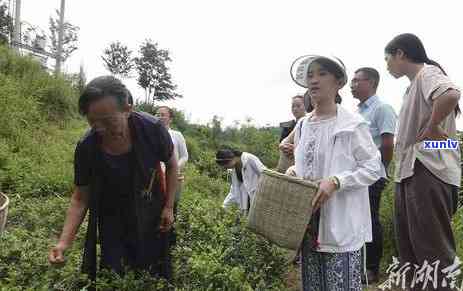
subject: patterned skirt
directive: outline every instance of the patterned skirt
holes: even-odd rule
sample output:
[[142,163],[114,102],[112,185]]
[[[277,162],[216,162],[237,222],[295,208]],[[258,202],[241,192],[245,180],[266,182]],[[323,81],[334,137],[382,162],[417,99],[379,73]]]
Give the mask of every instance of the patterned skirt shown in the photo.
[[302,283],[304,291],[362,291],[361,276],[361,250],[352,252],[340,253],[324,253],[314,251],[306,239],[302,246]]

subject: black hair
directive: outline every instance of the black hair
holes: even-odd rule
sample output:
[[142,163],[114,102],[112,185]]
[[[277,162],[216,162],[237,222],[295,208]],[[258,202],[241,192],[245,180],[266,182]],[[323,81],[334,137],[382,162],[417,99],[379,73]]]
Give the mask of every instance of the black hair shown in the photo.
[[216,160],[218,164],[223,164],[231,160],[236,157],[241,157],[242,153],[241,151],[235,149],[229,148],[224,148],[219,150],[218,150],[216,154]]
[[130,91],[128,89],[127,91],[127,101],[129,105],[133,105],[134,104],[133,97]]
[[174,117],[174,113],[173,109],[167,106],[163,105],[161,106],[159,106],[158,109],[159,112],[159,109],[164,108],[168,110],[170,118],[173,119]]
[[[304,94],[304,104],[306,112],[309,113],[313,111],[314,109],[314,108],[311,102],[311,97],[309,93],[309,90],[307,90]],[[342,99],[338,92],[335,98],[335,103],[340,104],[342,101]]]
[[323,57],[319,57],[313,61],[313,63],[317,63],[325,70],[334,75],[336,79],[341,80],[345,78],[345,74],[343,70],[338,64],[331,60],[327,58]]
[[314,108],[311,102],[311,98],[309,94],[309,90],[307,90],[304,94],[304,101],[306,112],[310,113],[310,112],[314,110]]
[[[304,102],[305,108],[307,113],[309,113],[315,109],[311,103],[311,98],[309,94],[309,93],[308,89],[304,95]],[[335,103],[337,104],[341,104],[342,100],[342,98],[339,93],[338,93],[335,98]]]
[[374,86],[375,90],[377,88],[379,84],[380,78],[379,72],[375,69],[370,67],[363,67],[356,70],[355,73],[356,74],[360,72],[362,72],[366,75],[367,79],[374,81]]
[[[338,64],[331,60],[327,58],[323,57],[320,57],[315,60],[312,62],[318,64],[325,70],[334,75],[335,78],[340,81],[344,79],[345,78],[345,74],[343,70]],[[342,98],[339,93],[338,93],[335,98],[335,103],[340,104],[341,104],[342,100]],[[311,112],[308,109],[307,112]]]
[[85,116],[88,112],[89,105],[94,102],[99,100],[105,97],[111,97],[115,99],[121,109],[127,104],[129,94],[127,89],[123,83],[118,79],[112,76],[101,76],[94,79],[87,84],[84,89],[79,99],[78,104],[80,114]]
[[428,58],[426,51],[422,42],[416,35],[409,33],[405,33],[399,35],[395,37],[386,45],[385,50],[387,54],[395,55],[399,49],[404,52],[405,56],[413,63],[424,63],[436,66],[440,68],[442,72],[446,75],[445,71],[440,64]]
[[[241,157],[242,153],[241,151],[231,148],[224,148],[219,150],[218,150],[216,154],[216,161],[218,165],[223,166],[236,157]],[[243,178],[241,169],[236,165],[235,164],[235,169],[237,177],[240,182],[243,182]]]
[[[445,71],[440,64],[435,61],[431,60],[427,55],[426,51],[422,42],[417,36],[411,33],[405,33],[399,35],[395,37],[386,45],[385,49],[385,53],[395,55],[399,49],[403,52],[406,57],[413,63],[423,63],[436,66],[441,70],[444,75],[447,75]],[[458,104],[455,109],[455,113],[457,116],[460,112],[460,108]]]

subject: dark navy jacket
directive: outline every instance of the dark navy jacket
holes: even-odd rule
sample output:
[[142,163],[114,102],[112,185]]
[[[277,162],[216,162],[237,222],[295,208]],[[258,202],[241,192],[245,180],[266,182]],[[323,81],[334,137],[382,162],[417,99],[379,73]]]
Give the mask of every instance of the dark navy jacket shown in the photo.
[[[157,264],[160,258],[168,247],[165,236],[158,231],[164,200],[164,194],[161,189],[160,176],[158,176],[151,192],[151,199],[147,199],[142,193],[147,187],[153,171],[159,168],[160,162],[168,162],[173,152],[173,146],[171,138],[167,130],[158,119],[149,114],[141,112],[133,112],[128,119],[132,137],[132,150],[134,151],[133,188],[135,211],[137,223],[138,250],[142,255],[136,265],[142,268],[150,268],[153,264]],[[89,185],[89,215],[82,266],[82,271],[89,275],[91,279],[95,279],[97,268],[97,256],[99,201],[104,185],[99,167],[100,151],[98,150],[100,139],[94,130],[89,130],[77,145],[75,153],[76,186]]]

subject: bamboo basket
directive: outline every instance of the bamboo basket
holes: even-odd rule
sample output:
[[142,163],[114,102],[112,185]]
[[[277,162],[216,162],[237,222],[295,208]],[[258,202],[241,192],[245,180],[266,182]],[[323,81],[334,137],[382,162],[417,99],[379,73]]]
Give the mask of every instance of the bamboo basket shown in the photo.
[[281,150],[279,152],[279,160],[277,166],[277,171],[280,173],[285,173],[288,168],[294,165],[294,156],[289,156],[286,154]]
[[6,195],[1,192],[0,193],[0,234],[2,233],[4,229],[6,224],[7,218],[8,209],[9,199]]
[[306,180],[286,175],[266,169],[262,174],[248,216],[247,227],[255,233],[261,235],[273,243],[286,249],[297,250],[302,242],[305,233],[312,213],[312,209],[311,202],[318,189],[317,184]]

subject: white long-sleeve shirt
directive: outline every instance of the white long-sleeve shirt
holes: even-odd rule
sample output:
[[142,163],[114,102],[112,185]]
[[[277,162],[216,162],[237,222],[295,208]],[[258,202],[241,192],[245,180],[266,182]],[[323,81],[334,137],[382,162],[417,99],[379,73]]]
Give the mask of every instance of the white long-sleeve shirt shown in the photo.
[[175,130],[169,129],[168,131],[172,139],[174,146],[174,153],[177,159],[178,163],[179,173],[183,170],[189,158],[185,140],[181,132]]
[[338,112],[335,119],[325,126],[320,128],[323,132],[313,133],[314,125],[310,121],[310,115],[300,120],[296,126],[294,134],[295,154],[295,165],[297,177],[321,179],[336,175],[340,181],[340,187],[321,207],[318,239],[320,244],[318,251],[334,253],[355,251],[360,249],[365,242],[372,241],[372,227],[369,202],[368,187],[380,178],[381,170],[381,156],[373,141],[367,123],[360,115],[349,112],[338,105]]
[[237,204],[241,211],[247,211],[249,206],[248,201],[248,196],[251,203],[253,201],[255,192],[256,192],[257,188],[258,181],[265,167],[262,163],[256,156],[249,153],[243,152],[241,157],[243,182],[241,183],[238,179],[235,169],[231,169],[232,175],[232,181],[230,191],[226,197],[223,203],[224,209],[232,204]]

